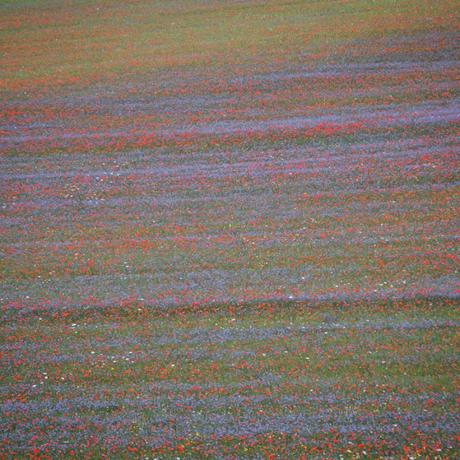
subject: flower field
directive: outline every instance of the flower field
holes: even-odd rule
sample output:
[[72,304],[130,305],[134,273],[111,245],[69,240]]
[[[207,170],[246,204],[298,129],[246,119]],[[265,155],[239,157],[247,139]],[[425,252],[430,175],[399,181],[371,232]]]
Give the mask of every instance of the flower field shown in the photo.
[[452,459],[460,457],[459,379],[459,140],[459,80],[458,3],[446,0],[259,1],[177,0],[172,1],[2,0],[0,10],[0,459],[110,458],[175,459]]

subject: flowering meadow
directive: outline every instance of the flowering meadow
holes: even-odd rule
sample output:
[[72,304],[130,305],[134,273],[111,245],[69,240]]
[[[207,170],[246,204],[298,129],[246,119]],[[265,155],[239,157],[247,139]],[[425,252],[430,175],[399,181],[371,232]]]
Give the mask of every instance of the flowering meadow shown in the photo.
[[170,0],[1,0],[0,9],[0,459],[451,459],[460,458],[459,373],[459,277],[460,133],[458,2],[447,0]]

